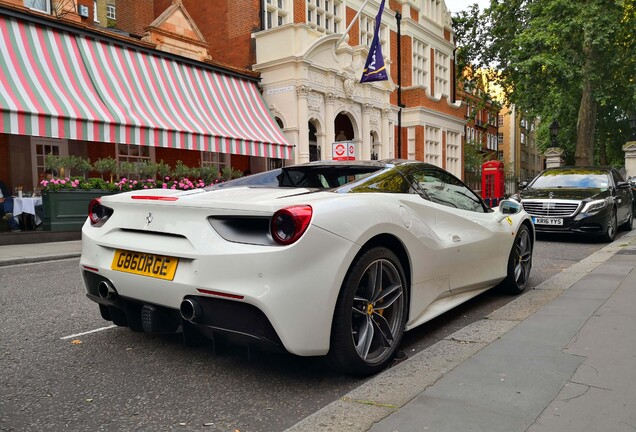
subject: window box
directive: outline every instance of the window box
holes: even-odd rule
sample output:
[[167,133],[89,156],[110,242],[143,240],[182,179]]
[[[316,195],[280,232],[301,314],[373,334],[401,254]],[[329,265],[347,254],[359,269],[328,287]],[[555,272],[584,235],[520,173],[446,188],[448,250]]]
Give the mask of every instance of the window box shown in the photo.
[[43,227],[43,231],[81,231],[82,227],[88,216],[88,206],[91,200],[98,197],[115,193],[110,191],[100,190],[61,190],[59,191],[44,191],[42,195],[44,212]]

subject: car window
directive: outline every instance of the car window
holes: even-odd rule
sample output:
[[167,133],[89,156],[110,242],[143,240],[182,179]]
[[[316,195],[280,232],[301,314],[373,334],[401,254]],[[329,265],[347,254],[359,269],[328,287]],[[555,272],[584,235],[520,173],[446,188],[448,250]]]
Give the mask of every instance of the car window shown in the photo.
[[244,186],[257,187],[278,187],[279,179],[282,169],[279,168],[261,173],[251,175],[231,180],[208,187],[207,189],[212,189],[234,187]]
[[367,176],[371,173],[377,171],[382,168],[378,166],[310,166],[293,167],[284,168],[280,180],[280,186],[285,187],[303,187],[325,189],[330,189],[339,187],[345,184]]
[[612,169],[611,172],[615,186],[618,186],[619,182],[623,182],[625,181],[621,173],[618,171],[614,169]]
[[422,196],[431,201],[445,206],[482,213],[487,211],[481,199],[458,179],[447,172],[431,167],[426,167],[418,170],[411,170],[405,175],[414,187]]
[[361,179],[383,168],[379,166],[308,166],[296,166],[281,168],[236,179],[214,185],[212,188],[247,187],[302,187],[320,189],[330,189],[339,187],[347,183]]
[[410,185],[400,173],[394,169],[387,169],[367,176],[359,180],[348,184],[337,190],[337,192],[344,193],[348,192],[353,193],[385,192],[386,193],[410,193]]

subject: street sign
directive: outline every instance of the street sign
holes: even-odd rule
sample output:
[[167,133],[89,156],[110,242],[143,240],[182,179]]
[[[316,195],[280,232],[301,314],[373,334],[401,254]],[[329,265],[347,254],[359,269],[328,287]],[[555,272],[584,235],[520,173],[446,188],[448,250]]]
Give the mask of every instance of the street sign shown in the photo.
[[332,144],[332,160],[355,160],[355,145],[353,141],[337,141]]

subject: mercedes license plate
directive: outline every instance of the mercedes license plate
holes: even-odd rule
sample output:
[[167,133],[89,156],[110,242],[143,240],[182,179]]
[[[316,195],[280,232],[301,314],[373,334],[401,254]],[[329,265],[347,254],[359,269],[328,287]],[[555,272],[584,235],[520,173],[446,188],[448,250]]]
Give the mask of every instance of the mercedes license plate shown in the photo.
[[555,218],[537,217],[533,217],[533,221],[535,224],[546,225],[553,225],[562,226],[563,224],[563,219],[561,218]]

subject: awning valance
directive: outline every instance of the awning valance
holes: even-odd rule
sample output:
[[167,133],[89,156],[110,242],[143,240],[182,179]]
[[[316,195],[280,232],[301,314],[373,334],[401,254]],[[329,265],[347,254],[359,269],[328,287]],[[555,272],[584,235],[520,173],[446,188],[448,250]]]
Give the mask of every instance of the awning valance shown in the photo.
[[6,133],[82,140],[133,144],[283,158],[291,158],[291,147],[269,112],[255,82],[188,63],[110,42],[0,15],[0,132]]

